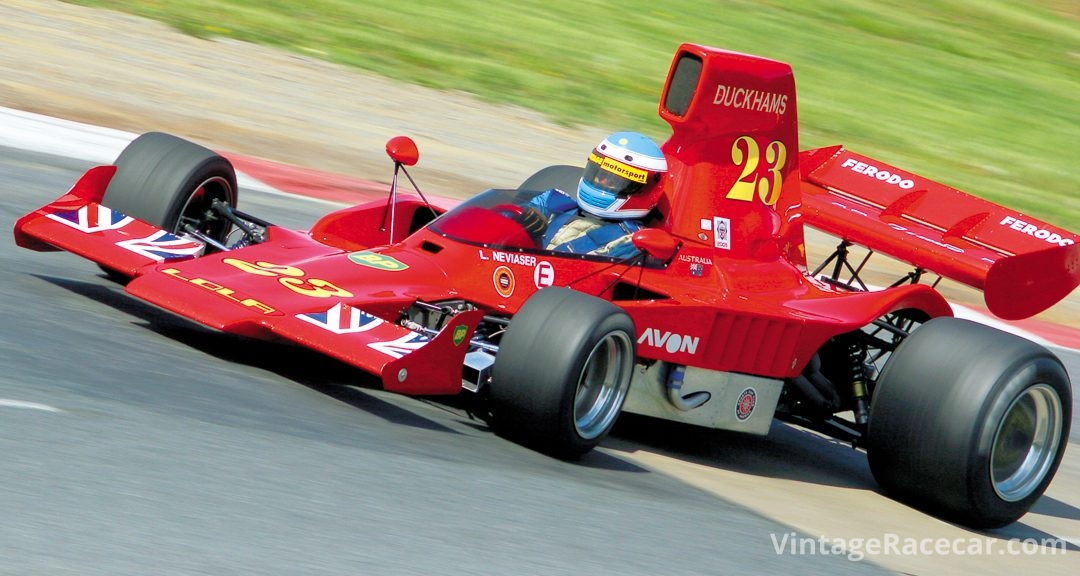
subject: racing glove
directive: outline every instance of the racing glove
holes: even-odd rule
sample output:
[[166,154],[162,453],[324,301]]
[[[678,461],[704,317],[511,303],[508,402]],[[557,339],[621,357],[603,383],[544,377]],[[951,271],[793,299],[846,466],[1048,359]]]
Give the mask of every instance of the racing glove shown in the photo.
[[541,238],[546,230],[548,225],[548,220],[540,210],[533,206],[523,206],[510,204],[496,206],[495,210],[507,217],[512,219],[520,224],[532,238],[537,239]]
[[527,206],[522,209],[522,213],[517,218],[523,227],[532,237],[537,238],[542,237],[548,226],[548,221],[540,210],[532,206]]

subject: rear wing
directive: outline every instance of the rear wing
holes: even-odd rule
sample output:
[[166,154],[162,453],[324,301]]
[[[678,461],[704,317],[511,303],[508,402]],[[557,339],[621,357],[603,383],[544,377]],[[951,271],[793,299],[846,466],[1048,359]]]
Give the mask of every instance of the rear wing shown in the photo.
[[1014,320],[1032,316],[1059,302],[1080,284],[1080,235],[837,146],[800,152],[802,176],[802,216],[805,224],[983,291],[988,310],[1003,319]]

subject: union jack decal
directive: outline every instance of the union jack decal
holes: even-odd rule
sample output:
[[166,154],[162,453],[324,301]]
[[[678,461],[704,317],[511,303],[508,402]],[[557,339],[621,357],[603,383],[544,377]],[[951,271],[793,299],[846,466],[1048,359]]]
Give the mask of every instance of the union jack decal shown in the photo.
[[399,359],[412,352],[422,347],[431,340],[423,334],[412,332],[392,341],[378,342],[372,342],[367,344],[368,347],[394,358]]
[[45,215],[50,219],[66,225],[85,233],[91,233],[122,228],[134,220],[132,217],[98,204],[89,204],[76,211],[64,212]]
[[327,311],[318,313],[300,314],[296,315],[296,318],[337,334],[344,334],[365,332],[373,329],[384,323],[382,319],[344,303],[338,303]]
[[399,359],[427,344],[431,339],[423,334],[403,329],[359,309],[340,302],[324,312],[301,314],[295,315],[298,319],[339,335],[367,332],[385,326],[384,332],[396,333],[405,330],[404,334],[393,340],[376,341],[365,344],[370,348],[395,359]]
[[205,245],[197,241],[180,237],[165,231],[159,231],[145,238],[131,239],[118,242],[115,244],[120,247],[157,261],[162,261],[200,255]]

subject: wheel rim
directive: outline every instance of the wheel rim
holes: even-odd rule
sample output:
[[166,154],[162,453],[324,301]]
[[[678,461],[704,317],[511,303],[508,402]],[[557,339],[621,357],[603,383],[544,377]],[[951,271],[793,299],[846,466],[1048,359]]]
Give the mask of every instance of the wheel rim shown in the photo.
[[574,403],[574,423],[577,434],[586,440],[595,439],[607,431],[618,415],[630,383],[632,363],[632,347],[630,337],[622,331],[608,334],[595,345],[588,357],[578,381]]
[[231,195],[231,184],[223,177],[213,177],[204,181],[194,190],[185,203],[180,213],[176,232],[180,233],[184,232],[184,224],[191,225],[200,232],[219,241],[223,240],[228,230],[228,223],[225,219],[214,218],[211,209],[214,200],[228,202]]
[[992,484],[997,495],[1005,501],[1013,502],[1021,500],[1030,495],[1042,482],[1053,465],[1060,445],[1060,437],[1063,424],[1063,411],[1060,398],[1056,391],[1047,384],[1037,384],[1028,388],[1012,402],[998,426],[994,439],[990,456]]

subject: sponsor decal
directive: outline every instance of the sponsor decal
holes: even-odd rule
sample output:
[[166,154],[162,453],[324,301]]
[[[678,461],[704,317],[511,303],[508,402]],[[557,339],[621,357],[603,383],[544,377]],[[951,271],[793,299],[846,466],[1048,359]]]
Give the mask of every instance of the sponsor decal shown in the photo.
[[538,263],[536,257],[532,255],[509,252],[492,251],[492,259],[496,262],[507,264],[513,264],[525,266],[534,266]]
[[636,343],[665,350],[671,354],[683,352],[695,355],[701,338],[677,334],[653,328],[646,328]]
[[173,259],[198,256],[202,254],[205,246],[200,242],[180,237],[165,231],[159,231],[145,238],[124,240],[116,242],[116,246],[120,247],[150,259],[160,262]]
[[713,221],[714,243],[715,248],[727,250],[731,250],[730,225],[730,218],[714,217]]
[[222,263],[232,266],[244,272],[260,276],[277,277],[279,283],[292,291],[305,296],[324,298],[336,296],[341,297],[353,297],[352,293],[339,287],[328,281],[321,279],[307,277],[304,271],[296,267],[263,261],[253,263],[234,258],[224,258]]
[[647,183],[648,179],[648,171],[643,169],[637,168],[611,158],[597,154],[594,150],[590,155],[590,160],[598,165],[603,169],[614,174],[618,175],[639,183]]
[[515,286],[515,278],[512,271],[507,266],[500,266],[495,269],[492,277],[494,286],[497,292],[504,297],[509,297],[513,294]]
[[365,251],[351,253],[348,256],[349,260],[360,265],[387,271],[399,271],[407,269],[409,266],[392,257],[377,253]]
[[736,405],[736,418],[740,421],[744,421],[751,417],[756,406],[756,391],[752,388],[746,388],[741,392]]
[[877,180],[887,184],[897,186],[902,189],[907,190],[914,188],[915,184],[913,180],[904,177],[900,175],[857,160],[853,158],[848,158],[842,163],[841,167]]
[[783,115],[786,111],[788,95],[745,88],[718,84],[716,90],[713,103],[721,106],[739,109],[771,113]]
[[46,217],[85,233],[90,233],[120,229],[131,223],[135,219],[122,213],[97,204],[89,204],[76,211],[64,212],[46,215]]
[[1058,246],[1066,246],[1074,244],[1074,240],[1063,237],[1059,234],[1046,229],[1039,228],[1037,225],[1028,223],[1011,216],[1006,216],[999,224],[1019,232]]
[[555,271],[553,266],[550,262],[542,261],[535,266],[533,277],[535,285],[538,289],[554,285]]
[[304,314],[297,314],[296,318],[337,334],[362,333],[373,329],[383,324],[384,320],[344,303],[339,303],[324,312]]
[[233,290],[222,285],[206,279],[200,278],[190,278],[183,276],[179,270],[174,268],[164,268],[161,272],[177,279],[210,291],[215,293],[239,305],[261,311],[265,315],[277,312],[274,308],[253,298],[248,298],[240,296]]
[[460,345],[465,339],[468,329],[467,325],[459,325],[454,328],[453,337],[453,344],[456,346]]

